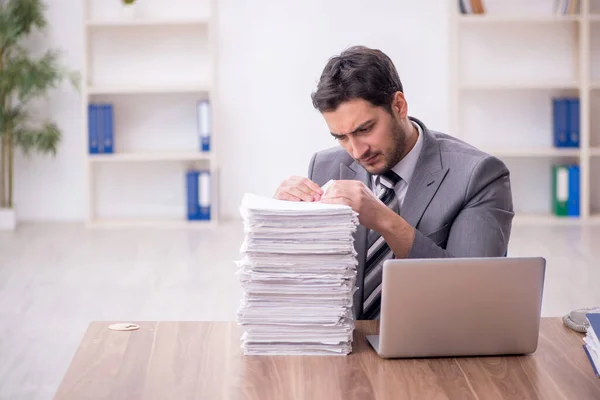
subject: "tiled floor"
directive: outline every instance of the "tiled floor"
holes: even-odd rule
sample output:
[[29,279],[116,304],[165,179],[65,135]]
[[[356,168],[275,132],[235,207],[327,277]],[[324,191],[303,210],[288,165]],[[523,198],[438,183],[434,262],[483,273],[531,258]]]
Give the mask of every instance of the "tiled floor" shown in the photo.
[[[87,230],[80,224],[22,224],[16,233],[0,233],[0,399],[51,399],[90,320],[234,320],[240,294],[235,273],[235,260],[240,258],[239,250],[243,240],[243,231],[240,223],[228,223],[214,231],[141,230]],[[600,304],[600,227],[517,227],[513,228],[509,256],[543,256],[548,260],[543,310],[543,316],[560,316],[572,309]]]

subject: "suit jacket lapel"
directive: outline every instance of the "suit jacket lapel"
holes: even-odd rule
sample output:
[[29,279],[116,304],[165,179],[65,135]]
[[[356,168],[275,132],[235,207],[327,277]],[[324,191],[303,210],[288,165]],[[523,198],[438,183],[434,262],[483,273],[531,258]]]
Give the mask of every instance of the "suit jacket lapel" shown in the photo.
[[438,142],[433,135],[418,119],[410,118],[420,124],[423,129],[423,145],[422,150],[406,194],[400,214],[411,226],[416,227],[440,185],[448,172],[448,168],[443,168],[441,161],[441,156]]
[[[366,262],[368,230],[360,224],[354,234],[355,245],[355,249],[359,256],[357,270],[357,279],[356,283],[358,288],[354,295],[354,304],[355,318],[361,318],[362,314],[362,307],[364,272],[364,267]],[[356,161],[349,166],[340,163],[340,179],[345,180],[359,180],[369,187],[371,186],[371,175],[359,164]]]

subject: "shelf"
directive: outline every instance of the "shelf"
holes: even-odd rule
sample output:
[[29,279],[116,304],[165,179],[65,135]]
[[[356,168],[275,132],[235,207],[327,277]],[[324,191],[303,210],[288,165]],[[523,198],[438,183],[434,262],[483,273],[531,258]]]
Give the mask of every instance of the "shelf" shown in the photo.
[[114,94],[156,94],[179,93],[209,93],[210,89],[209,85],[200,85],[195,84],[191,85],[156,86],[90,86],[87,90],[89,95]]
[[214,228],[217,224],[213,221],[189,221],[183,218],[150,218],[148,219],[94,219],[86,223],[89,228],[106,229],[140,228],[176,229],[207,229]]
[[458,18],[460,24],[470,25],[471,24],[481,24],[504,23],[557,23],[578,22],[581,18],[577,15],[562,16],[560,15],[555,16],[553,15],[489,15],[482,15],[473,14],[469,15],[460,15]]
[[464,83],[460,85],[460,90],[577,90],[579,86],[578,82],[570,81],[561,82],[553,81],[549,81],[547,82],[482,82]]
[[560,217],[550,214],[524,214],[516,213],[513,222],[513,226],[567,226],[590,225],[600,225],[600,214],[594,214],[585,219],[581,217]]
[[203,26],[208,25],[209,21],[208,19],[198,18],[192,18],[188,19],[125,19],[103,20],[90,20],[86,22],[86,26],[92,28],[110,28],[133,27],[139,27],[156,26],[160,27],[179,26]]
[[139,153],[123,153],[101,154],[88,154],[88,159],[94,163],[107,163],[130,162],[166,161],[210,161],[212,158],[210,153],[196,152],[141,152]]
[[600,147],[593,147],[591,148],[590,149],[590,155],[593,156],[597,157],[600,156]]
[[521,149],[508,149],[488,150],[487,153],[500,157],[521,157],[525,158],[538,157],[579,157],[581,153],[579,148],[567,148],[563,149],[553,148],[525,148]]
[[517,212],[513,220],[513,225],[518,226],[535,226],[558,225],[562,225],[566,226],[582,224],[583,220],[579,217],[560,217],[550,214],[521,214]]
[[600,21],[600,14],[591,14],[593,15],[589,15],[588,19],[591,21],[596,22]]
[[600,82],[591,82],[590,84],[590,88],[594,90],[595,89],[600,89]]

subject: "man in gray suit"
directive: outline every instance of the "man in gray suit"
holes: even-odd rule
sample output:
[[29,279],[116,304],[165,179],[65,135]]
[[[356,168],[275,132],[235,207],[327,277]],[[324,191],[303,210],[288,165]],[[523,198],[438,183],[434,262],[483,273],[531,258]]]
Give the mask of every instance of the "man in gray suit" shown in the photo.
[[[383,261],[392,258],[490,257],[504,256],[507,250],[514,216],[509,171],[503,162],[451,136],[431,130],[421,121],[408,115],[408,108],[399,76],[391,60],[381,51],[358,46],[349,49],[329,60],[322,73],[317,89],[312,95],[314,107],[321,112],[331,133],[341,146],[318,152],[310,160],[308,177],[291,177],[282,182],[275,195],[279,199],[295,201],[318,201],[350,205],[359,215],[360,225],[355,235],[355,247],[358,253],[357,290],[354,299],[354,314],[357,319],[378,319],[379,313]],[[321,187],[330,180],[336,180],[324,194]]]

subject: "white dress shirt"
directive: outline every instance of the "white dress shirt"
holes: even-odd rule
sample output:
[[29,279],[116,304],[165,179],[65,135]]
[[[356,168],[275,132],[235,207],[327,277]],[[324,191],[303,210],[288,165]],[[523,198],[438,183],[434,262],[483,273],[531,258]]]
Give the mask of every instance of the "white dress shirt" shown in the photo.
[[[408,154],[391,169],[401,178],[394,188],[399,204],[399,208],[401,208],[409,185],[413,175],[423,144],[423,132],[421,126],[415,122],[411,121],[418,131],[418,137],[416,143]],[[378,195],[379,189],[378,185],[379,181],[379,175],[372,175],[372,188],[375,194]]]

